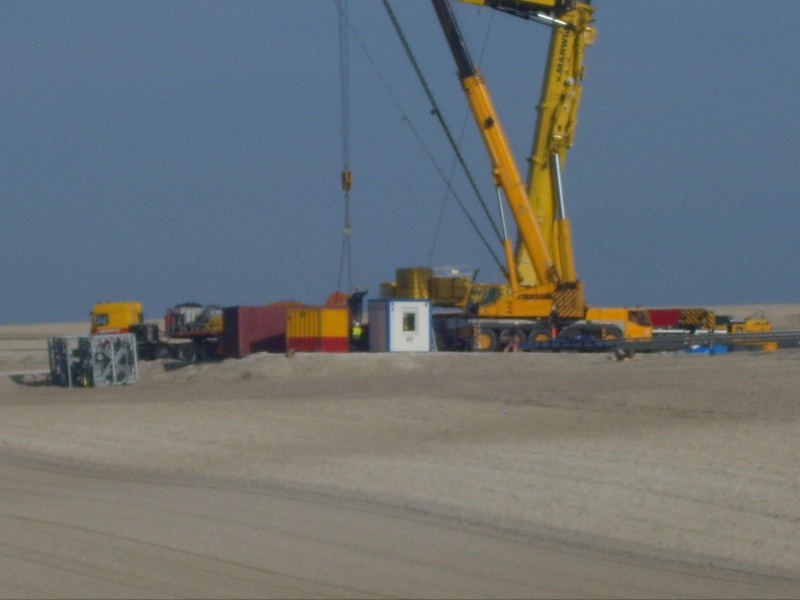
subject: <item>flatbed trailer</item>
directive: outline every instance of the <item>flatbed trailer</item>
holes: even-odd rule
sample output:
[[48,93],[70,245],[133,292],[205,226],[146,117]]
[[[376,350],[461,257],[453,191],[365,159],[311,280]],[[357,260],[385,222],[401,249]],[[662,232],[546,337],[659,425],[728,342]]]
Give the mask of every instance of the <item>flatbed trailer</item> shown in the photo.
[[547,351],[610,352],[619,358],[629,357],[638,352],[669,352],[690,351],[694,349],[700,349],[733,351],[738,350],[757,350],[770,351],[778,349],[800,349],[800,330],[745,333],[699,333],[689,334],[681,333],[662,335],[647,339],[616,339],[612,340],[584,338],[559,338],[542,342],[527,342],[519,345],[518,349],[522,351]]

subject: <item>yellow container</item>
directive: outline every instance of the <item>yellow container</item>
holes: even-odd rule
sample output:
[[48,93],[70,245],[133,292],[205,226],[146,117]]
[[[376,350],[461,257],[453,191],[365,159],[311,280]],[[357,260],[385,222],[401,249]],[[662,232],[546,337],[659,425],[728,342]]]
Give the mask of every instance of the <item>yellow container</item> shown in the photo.
[[286,334],[286,342],[287,350],[303,352],[347,352],[349,348],[349,308],[309,307],[288,309],[287,313]]
[[414,268],[400,268],[396,270],[396,283],[395,298],[414,299],[426,299],[430,297],[430,281],[433,276],[433,269],[425,267],[418,267]]
[[430,281],[430,295],[433,305],[438,306],[462,306],[466,299],[470,285],[470,277],[460,276],[458,277],[433,277]]

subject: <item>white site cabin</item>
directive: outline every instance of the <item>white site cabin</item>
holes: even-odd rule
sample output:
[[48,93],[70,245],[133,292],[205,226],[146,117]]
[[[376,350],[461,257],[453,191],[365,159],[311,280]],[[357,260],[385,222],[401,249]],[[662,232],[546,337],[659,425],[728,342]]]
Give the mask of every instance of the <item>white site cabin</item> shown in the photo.
[[428,352],[432,350],[432,337],[431,304],[429,300],[395,299],[378,299],[369,301],[368,305],[369,325],[369,351],[374,352]]

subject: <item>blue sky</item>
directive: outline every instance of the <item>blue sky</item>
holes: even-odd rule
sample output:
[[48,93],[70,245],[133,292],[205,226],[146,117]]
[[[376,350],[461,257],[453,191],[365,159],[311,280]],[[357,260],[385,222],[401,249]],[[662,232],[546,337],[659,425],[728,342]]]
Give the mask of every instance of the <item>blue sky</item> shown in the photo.
[[[45,2],[8,0],[0,4],[0,74],[2,234],[0,238],[0,324],[85,320],[95,300],[139,299],[151,319],[181,301],[247,306],[291,299],[320,305],[337,286],[344,209],[339,177],[343,167],[337,6],[335,0],[278,0],[223,2]],[[800,302],[800,179],[800,46],[796,32],[800,11],[797,0],[702,2],[595,0],[598,41],[588,49],[580,122],[564,175],[578,270],[591,305],[693,305]],[[352,282],[377,297],[379,282],[393,279],[396,267],[460,265],[478,269],[481,282],[500,280],[493,261],[446,190],[435,164],[449,174],[454,159],[379,0],[348,0],[354,38],[350,38],[350,130]],[[454,5],[461,27],[483,72],[519,160],[529,152],[549,32],[547,28],[474,6]],[[391,3],[451,128],[460,135],[467,111],[451,58],[428,0],[395,0]],[[486,198],[493,199],[488,162],[472,123],[466,120],[461,147]],[[458,171],[452,184],[479,220],[478,205]]]

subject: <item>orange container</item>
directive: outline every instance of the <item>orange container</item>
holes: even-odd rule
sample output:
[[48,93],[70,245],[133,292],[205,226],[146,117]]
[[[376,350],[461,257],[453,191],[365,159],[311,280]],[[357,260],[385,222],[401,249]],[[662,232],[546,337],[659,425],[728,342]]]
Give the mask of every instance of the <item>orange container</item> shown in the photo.
[[287,311],[286,332],[286,349],[301,352],[349,352],[349,308],[311,307],[301,308],[292,308]]

